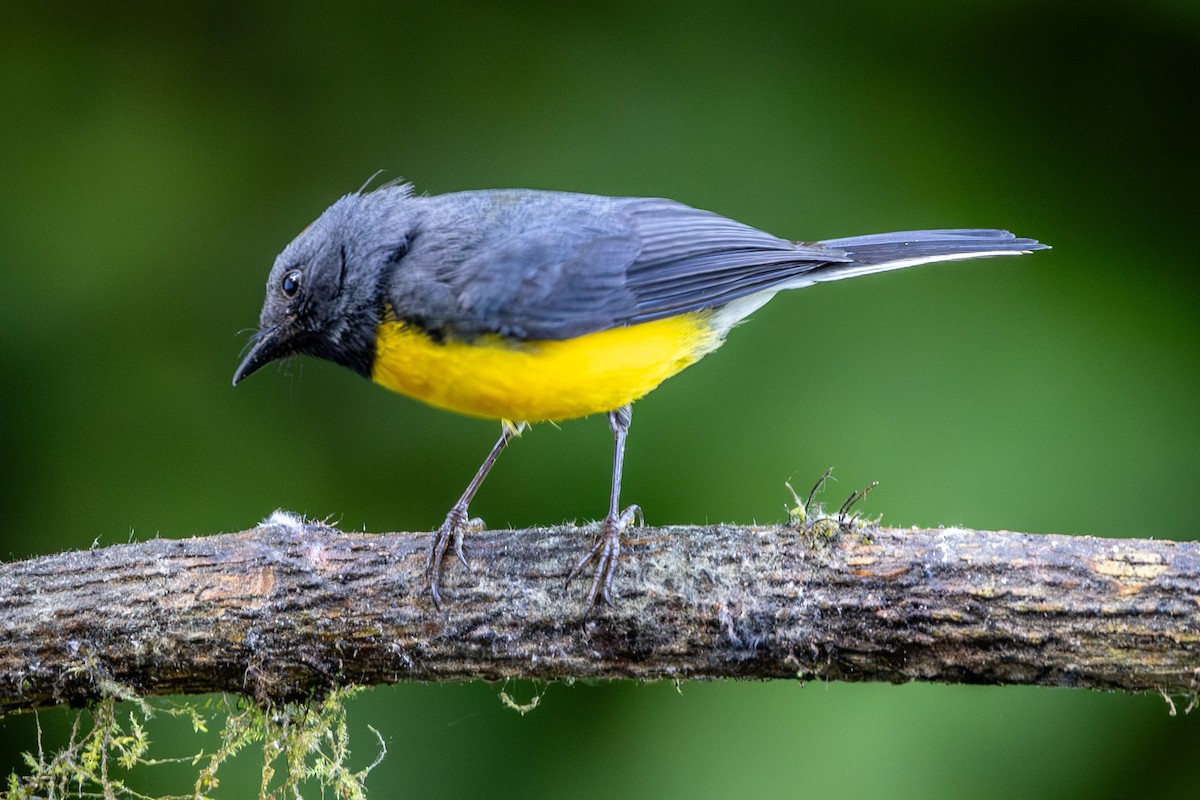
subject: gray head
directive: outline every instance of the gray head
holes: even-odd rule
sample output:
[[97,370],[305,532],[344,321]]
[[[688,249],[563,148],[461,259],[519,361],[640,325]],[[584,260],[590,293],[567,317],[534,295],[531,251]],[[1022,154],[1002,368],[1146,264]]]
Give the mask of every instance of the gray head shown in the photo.
[[376,329],[382,313],[381,287],[392,265],[404,254],[412,237],[416,210],[409,185],[386,185],[368,194],[356,193],[340,198],[278,255],[267,281],[266,296],[260,317],[260,330],[255,334],[252,345],[233,378],[234,385],[267,363],[294,355],[303,354],[328,359],[369,377],[374,356]]

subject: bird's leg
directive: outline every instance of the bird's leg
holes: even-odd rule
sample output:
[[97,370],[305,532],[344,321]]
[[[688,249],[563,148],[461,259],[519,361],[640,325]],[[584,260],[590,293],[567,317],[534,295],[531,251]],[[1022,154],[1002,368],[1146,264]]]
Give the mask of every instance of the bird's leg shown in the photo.
[[631,405],[626,405],[608,413],[609,424],[614,436],[615,445],[609,511],[603,522],[599,539],[595,545],[573,568],[567,578],[567,586],[594,559],[597,563],[593,580],[586,600],[585,614],[595,605],[598,594],[603,603],[612,605],[611,586],[616,563],[621,551],[621,533],[631,525],[635,517],[641,518],[641,509],[634,504],[622,511],[619,508],[619,501],[625,443],[631,421]]
[[426,576],[429,590],[435,606],[440,608],[441,600],[439,585],[443,561],[450,542],[454,541],[454,552],[463,565],[469,569],[462,547],[464,533],[471,525],[468,515],[468,506],[501,453],[512,438],[520,434],[524,427],[524,423],[514,424],[504,420],[502,424],[502,434],[459,499],[450,510],[444,522],[435,533],[426,565]]

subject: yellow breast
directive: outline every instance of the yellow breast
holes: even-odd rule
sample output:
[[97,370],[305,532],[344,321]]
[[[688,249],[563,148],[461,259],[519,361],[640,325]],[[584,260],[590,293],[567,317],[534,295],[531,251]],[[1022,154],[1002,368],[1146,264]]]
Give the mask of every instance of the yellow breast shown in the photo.
[[469,341],[453,340],[437,341],[418,328],[405,323],[391,321],[380,324],[372,379],[385,387],[442,408],[474,416],[529,422],[569,419],[614,409],[638,399],[721,344],[721,336],[708,325],[709,314],[695,313],[588,334],[574,339],[515,342],[491,335]]

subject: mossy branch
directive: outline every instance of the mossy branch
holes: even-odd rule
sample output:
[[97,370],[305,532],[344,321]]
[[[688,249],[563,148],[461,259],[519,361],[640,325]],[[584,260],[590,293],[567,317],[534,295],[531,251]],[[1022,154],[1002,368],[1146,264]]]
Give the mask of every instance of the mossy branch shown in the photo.
[[828,519],[808,528],[727,526],[634,529],[615,583],[622,600],[582,618],[583,584],[563,590],[564,576],[595,532],[571,527],[476,532],[466,538],[472,572],[449,562],[443,584],[448,603],[436,611],[423,591],[429,533],[360,534],[276,515],[271,522],[244,532],[180,540],[160,539],[0,564],[0,712],[109,696],[226,691],[250,694],[263,703],[297,700],[350,684],[512,678],[780,678],[1033,684],[1195,695],[1200,684],[1200,543],[972,531],[843,527]]

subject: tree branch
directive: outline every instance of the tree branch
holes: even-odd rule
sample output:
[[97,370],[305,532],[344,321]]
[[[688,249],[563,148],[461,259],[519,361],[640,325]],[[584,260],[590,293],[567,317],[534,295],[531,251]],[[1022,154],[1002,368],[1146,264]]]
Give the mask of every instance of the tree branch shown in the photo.
[[261,702],[298,699],[344,683],[375,684],[411,680],[618,678],[778,678],[1031,684],[1195,694],[1200,686],[1200,543],[1039,535],[954,529],[861,529],[842,531],[828,519],[811,528],[714,526],[635,529],[615,581],[622,600],[581,619],[583,584],[563,593],[563,577],[595,533],[573,527],[476,532],[466,537],[473,573],[448,562],[445,577],[446,606],[436,611],[422,590],[428,534],[360,535],[278,516],[251,531],[183,540],[157,540],[50,556],[0,566],[0,713],[124,692],[140,695],[226,691],[250,693]]

